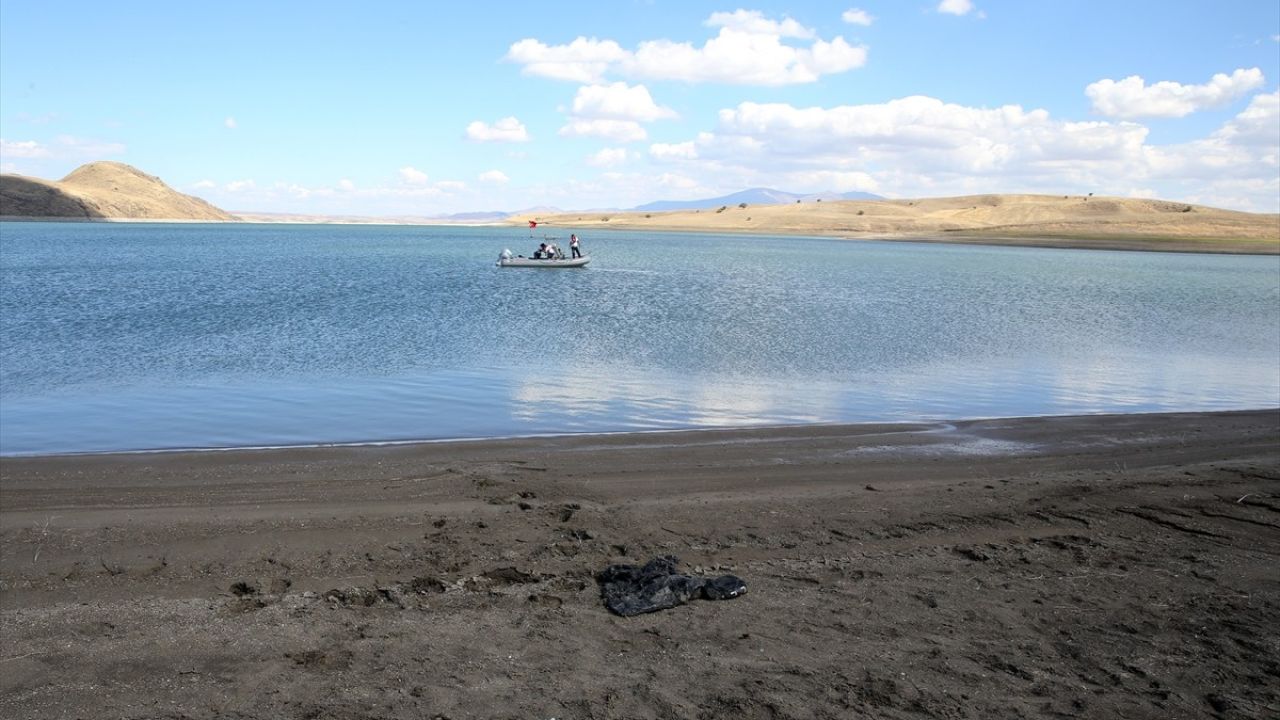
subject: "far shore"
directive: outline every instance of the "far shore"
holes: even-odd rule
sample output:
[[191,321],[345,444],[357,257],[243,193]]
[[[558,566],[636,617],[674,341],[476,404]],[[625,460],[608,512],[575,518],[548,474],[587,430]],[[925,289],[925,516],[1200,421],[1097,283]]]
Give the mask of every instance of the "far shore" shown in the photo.
[[[1280,255],[1280,215],[1248,213],[1169,201],[1089,196],[983,195],[966,197],[822,202],[804,204],[739,206],[662,212],[616,211],[587,211],[512,215],[500,220],[466,221],[407,216],[393,217],[334,216],[242,212],[235,220],[213,222],[348,225],[394,225],[444,227],[493,227],[522,228],[535,221],[539,229],[580,233],[588,242],[592,231],[653,232],[825,237],[853,240],[1109,250],[1270,255]],[[189,220],[138,220],[115,218],[72,218],[55,220],[90,222],[194,222]],[[9,216],[0,220],[54,220]]]

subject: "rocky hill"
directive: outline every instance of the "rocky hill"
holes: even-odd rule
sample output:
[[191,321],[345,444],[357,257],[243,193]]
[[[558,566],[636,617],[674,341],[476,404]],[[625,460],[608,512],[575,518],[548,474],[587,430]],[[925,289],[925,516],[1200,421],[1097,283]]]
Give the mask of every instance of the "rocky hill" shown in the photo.
[[81,166],[59,181],[54,182],[20,175],[0,175],[0,216],[46,218],[235,221],[236,217],[198,198],[175,191],[158,178],[144,173],[129,165],[115,162],[95,162]]

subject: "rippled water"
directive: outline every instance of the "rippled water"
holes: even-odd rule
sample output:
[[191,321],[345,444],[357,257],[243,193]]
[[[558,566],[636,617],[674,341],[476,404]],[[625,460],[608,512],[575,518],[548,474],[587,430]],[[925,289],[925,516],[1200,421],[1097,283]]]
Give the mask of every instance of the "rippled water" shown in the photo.
[[583,270],[498,269],[492,261],[504,246],[528,255],[542,236],[505,228],[223,225],[3,223],[0,234],[0,454],[22,454],[158,448],[246,446],[765,424],[1269,407],[1280,403],[1280,258],[974,247],[787,238],[594,232],[583,238],[593,263]]

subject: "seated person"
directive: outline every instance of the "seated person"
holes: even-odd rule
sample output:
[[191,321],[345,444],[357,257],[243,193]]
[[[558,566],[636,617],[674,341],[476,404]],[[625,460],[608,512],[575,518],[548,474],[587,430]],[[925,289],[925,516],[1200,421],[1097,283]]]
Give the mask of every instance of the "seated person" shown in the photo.
[[533,253],[533,259],[543,259],[544,257],[548,257],[548,248],[546,243],[541,243],[538,250]]

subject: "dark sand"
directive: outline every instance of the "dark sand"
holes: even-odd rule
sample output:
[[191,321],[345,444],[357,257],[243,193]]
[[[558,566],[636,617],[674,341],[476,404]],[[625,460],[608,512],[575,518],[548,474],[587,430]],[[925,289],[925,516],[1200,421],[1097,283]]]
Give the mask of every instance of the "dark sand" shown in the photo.
[[[0,459],[1,717],[14,718],[1200,718],[1280,718],[1280,410],[1253,412],[998,420],[931,426],[831,426],[326,449]],[[607,614],[592,576],[610,562],[640,562],[667,552],[701,574],[731,572],[747,580],[747,595],[625,619]]]

